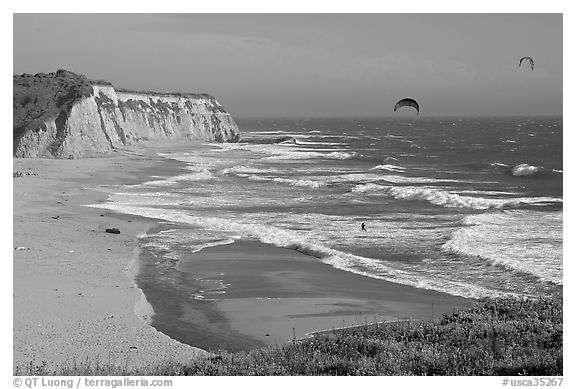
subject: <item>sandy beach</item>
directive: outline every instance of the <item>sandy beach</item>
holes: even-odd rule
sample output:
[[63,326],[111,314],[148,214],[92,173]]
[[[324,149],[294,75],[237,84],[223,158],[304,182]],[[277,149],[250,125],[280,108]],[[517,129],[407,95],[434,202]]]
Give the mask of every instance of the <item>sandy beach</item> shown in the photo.
[[[202,350],[177,342],[148,325],[151,311],[140,290],[134,285],[133,276],[137,271],[136,238],[154,222],[136,217],[119,215],[83,206],[107,200],[107,193],[91,190],[99,185],[140,182],[143,176],[154,173],[152,167],[159,159],[137,149],[120,151],[107,158],[61,160],[51,159],[13,159],[13,171],[25,174],[13,180],[13,243],[14,247],[13,258],[13,358],[14,370],[25,365],[40,365],[45,363],[50,367],[85,362],[147,368],[172,360],[186,361],[205,354]],[[105,228],[120,229],[120,234],[105,233]]]

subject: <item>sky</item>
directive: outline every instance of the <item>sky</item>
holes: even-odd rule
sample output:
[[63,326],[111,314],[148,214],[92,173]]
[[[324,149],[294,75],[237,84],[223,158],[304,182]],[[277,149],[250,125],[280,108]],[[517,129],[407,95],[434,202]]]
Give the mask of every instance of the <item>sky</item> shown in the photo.
[[[562,14],[355,14],[13,14],[13,74],[51,72],[63,68],[97,79],[108,80],[118,87],[141,90],[211,93],[235,117],[381,117],[414,114],[407,108],[401,113],[392,111],[397,100],[410,96],[420,102],[420,116],[549,115],[562,114],[563,70]],[[533,57],[535,69],[518,68],[519,59],[525,56]]]

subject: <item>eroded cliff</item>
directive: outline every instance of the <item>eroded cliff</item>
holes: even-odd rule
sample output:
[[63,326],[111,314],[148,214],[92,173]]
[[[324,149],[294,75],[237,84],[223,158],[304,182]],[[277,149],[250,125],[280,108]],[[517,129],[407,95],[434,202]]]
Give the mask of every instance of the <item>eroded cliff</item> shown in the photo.
[[13,156],[18,157],[49,157],[64,158],[90,156],[112,152],[114,148],[144,140],[173,139],[231,142],[238,141],[240,137],[238,128],[231,116],[214,97],[206,94],[176,94],[117,90],[107,82],[90,80],[83,76],[60,70],[56,73],[14,76],[13,123]]

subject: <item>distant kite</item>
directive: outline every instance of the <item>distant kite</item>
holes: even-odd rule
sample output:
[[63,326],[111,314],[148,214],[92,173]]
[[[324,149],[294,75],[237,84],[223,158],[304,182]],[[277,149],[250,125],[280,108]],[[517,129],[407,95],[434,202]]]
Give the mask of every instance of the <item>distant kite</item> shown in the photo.
[[522,58],[521,58],[519,63],[519,67],[522,67],[523,62],[526,61],[530,64],[531,70],[534,70],[534,62],[532,58],[527,56],[526,56]]
[[394,113],[398,109],[402,107],[407,106],[412,107],[416,109],[417,115],[419,114],[419,105],[414,99],[410,98],[404,98],[397,102],[394,108]]

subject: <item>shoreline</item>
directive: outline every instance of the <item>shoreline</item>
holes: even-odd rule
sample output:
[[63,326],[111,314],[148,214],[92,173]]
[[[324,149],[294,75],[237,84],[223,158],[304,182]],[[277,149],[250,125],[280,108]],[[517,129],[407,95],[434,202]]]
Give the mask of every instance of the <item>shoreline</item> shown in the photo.
[[[145,145],[123,150],[109,157],[70,160],[54,159],[13,159],[13,170],[31,174],[13,179],[13,285],[13,371],[23,375],[31,367],[44,365],[49,368],[81,364],[86,365],[105,364],[145,369],[175,360],[184,363],[209,354],[206,351],[178,342],[149,325],[153,312],[144,294],[136,283],[135,277],[138,273],[138,256],[137,237],[155,224],[156,220],[89,207],[86,205],[105,202],[109,194],[94,189],[101,185],[140,183],[163,167],[157,162],[163,159],[154,154],[155,146]],[[113,227],[120,228],[121,234],[107,234],[104,229]]]
[[230,244],[211,246],[180,258],[176,266],[155,266],[153,257],[143,257],[145,264],[137,281],[156,311],[153,324],[157,329],[184,343],[198,345],[207,350],[247,351],[258,347],[289,343],[294,339],[306,338],[310,333],[383,321],[389,322],[408,317],[414,320],[435,318],[454,309],[469,307],[474,300],[371,278],[338,269],[300,252],[256,241],[240,239]]
[[134,304],[134,314],[138,317],[148,325],[151,326],[152,318],[155,314],[154,310],[152,306],[148,301],[144,293],[138,286],[136,280],[140,270],[139,261],[140,250],[137,246],[133,249],[134,254],[132,259],[128,265],[128,269],[127,272],[129,276],[135,287],[139,291],[140,297]]
[[[309,333],[327,331],[353,323],[359,310],[387,321],[415,313],[420,318],[438,315],[473,301],[446,294],[368,278],[334,268],[298,251],[254,242],[256,250],[244,247],[239,250],[249,268],[256,270],[259,266],[251,255],[257,254],[270,259],[270,266],[281,266],[262,273],[254,284],[260,287],[263,299],[242,290],[247,284],[242,267],[222,260],[219,266],[227,272],[225,283],[232,281],[237,290],[227,290],[226,299],[204,303],[196,301],[193,309],[183,313],[195,318],[196,332],[194,337],[186,339],[164,330],[159,322],[163,313],[154,308],[154,295],[141,284],[143,253],[137,242],[138,237],[151,231],[166,229],[158,220],[90,206],[107,201],[109,194],[95,189],[101,185],[134,184],[147,181],[157,175],[173,175],[188,164],[155,155],[158,151],[190,148],[190,144],[166,142],[123,150],[113,157],[73,160],[13,159],[13,170],[39,174],[14,179],[14,246],[33,246],[20,238],[27,233],[41,249],[44,261],[60,257],[63,249],[50,243],[59,239],[43,235],[43,223],[60,223],[66,218],[50,219],[54,211],[61,209],[67,212],[66,219],[75,222],[75,228],[61,224],[64,230],[50,229],[51,233],[74,234],[79,238],[63,251],[84,252],[87,257],[73,274],[51,274],[38,286],[82,280],[92,285],[92,293],[100,296],[98,303],[87,306],[77,301],[62,302],[90,294],[84,290],[37,297],[32,289],[24,292],[22,281],[27,271],[33,272],[39,260],[25,260],[28,250],[14,251],[14,369],[23,368],[33,359],[37,365],[45,360],[52,366],[98,358],[109,359],[113,354],[115,364],[139,368],[153,366],[175,359],[182,362],[209,355],[215,348],[202,343],[211,336],[220,345],[232,345],[231,350],[244,350],[286,342]],[[315,276],[324,277],[322,290],[309,291],[303,295],[287,293],[279,309],[277,301],[267,300],[267,293],[277,287],[295,290],[312,285]],[[239,247],[235,244],[206,248],[189,256],[202,259],[210,273],[214,272],[214,257]],[[29,324],[38,318],[22,315],[20,301],[24,297],[28,306],[34,307],[41,303],[46,308],[59,308],[58,315],[46,311],[37,329]],[[363,288],[356,295],[346,296],[333,289],[329,282],[340,282],[341,277],[354,289]],[[115,279],[121,290],[110,292],[102,285],[111,274],[123,277],[123,283]],[[386,290],[379,295],[386,307],[365,289],[378,286]],[[40,224],[34,227],[17,221],[26,213]],[[51,342],[59,332],[70,339],[65,344]],[[162,305],[177,298],[165,292],[160,294]],[[103,232],[106,227],[118,227],[122,234],[114,235]],[[286,268],[291,260],[303,265],[298,270]],[[60,193],[74,193],[74,197],[56,201]],[[103,254],[108,254],[115,253],[105,264],[99,263]],[[35,212],[27,204],[30,200],[40,203]],[[109,315],[109,305],[123,305]],[[198,278],[200,271],[182,272]],[[298,321],[298,337],[291,320]],[[257,318],[258,325],[251,325],[250,319]],[[108,318],[96,317],[88,309]],[[209,277],[204,282],[220,282]],[[281,319],[270,319],[269,312]],[[110,325],[110,317],[114,318],[115,325]],[[42,191],[43,195],[35,194],[34,190]]]

